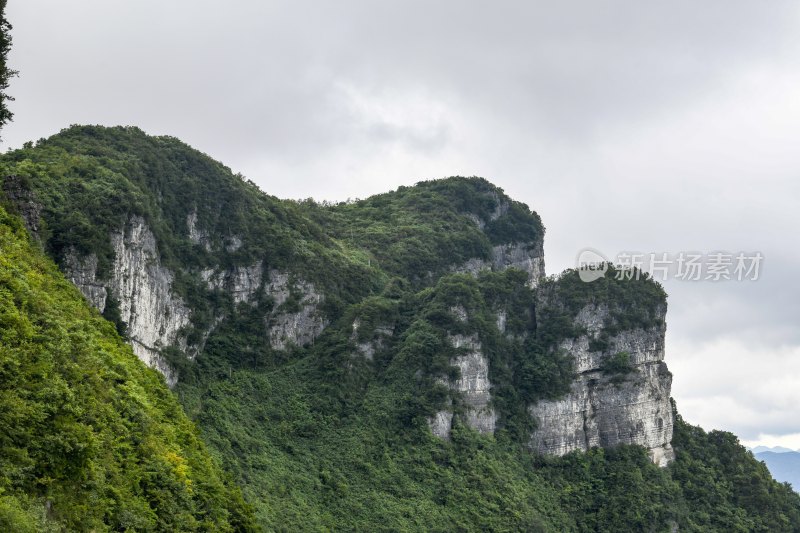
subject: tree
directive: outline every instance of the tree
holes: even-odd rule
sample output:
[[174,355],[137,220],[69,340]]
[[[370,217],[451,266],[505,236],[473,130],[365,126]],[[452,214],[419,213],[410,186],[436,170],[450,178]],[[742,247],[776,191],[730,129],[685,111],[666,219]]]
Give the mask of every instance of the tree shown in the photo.
[[13,113],[7,108],[7,101],[13,101],[13,97],[10,96],[5,92],[9,85],[9,80],[18,72],[7,67],[7,56],[10,49],[12,40],[10,33],[12,27],[5,16],[5,11],[7,0],[0,0],[0,129],[13,118]]

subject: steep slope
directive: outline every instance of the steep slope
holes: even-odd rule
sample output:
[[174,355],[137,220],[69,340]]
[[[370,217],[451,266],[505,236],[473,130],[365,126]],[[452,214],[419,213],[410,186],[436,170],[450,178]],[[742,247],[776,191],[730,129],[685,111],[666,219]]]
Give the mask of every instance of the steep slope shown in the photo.
[[0,207],[0,531],[80,530],[230,530],[247,528],[251,520],[238,490],[225,485],[225,479],[161,377],[138,361],[109,324],[88,307],[77,291],[36,247],[31,245],[21,221]]
[[[278,200],[173,138],[149,137],[136,128],[77,127],[2,157],[4,189],[37,238],[84,294],[129,339],[139,357],[163,373],[186,410],[254,506],[260,523],[272,529],[481,529],[564,531],[697,529],[709,524],[742,527],[764,524],[786,532],[799,525],[798,503],[733,445],[681,453],[679,424],[669,403],[670,376],[663,363],[665,294],[652,280],[605,279],[586,285],[572,271],[555,278],[544,278],[543,227],[539,217],[482,178],[455,178],[426,182],[367,199],[333,205]],[[733,469],[718,467],[724,452],[755,473],[753,488],[733,480]],[[698,472],[726,477],[725,486],[697,494]],[[745,497],[755,489],[771,496],[751,506]]]

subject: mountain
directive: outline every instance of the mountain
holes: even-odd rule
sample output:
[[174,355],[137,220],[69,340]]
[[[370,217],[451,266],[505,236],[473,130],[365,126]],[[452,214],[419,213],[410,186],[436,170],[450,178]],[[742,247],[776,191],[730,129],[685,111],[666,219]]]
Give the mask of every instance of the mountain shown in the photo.
[[705,432],[684,422],[670,400],[671,375],[664,362],[666,295],[648,276],[611,268],[607,276],[587,285],[574,270],[546,277],[540,216],[484,179],[457,177],[426,182],[357,201],[337,204],[278,200],[207,156],[170,137],[151,137],[136,128],[77,126],[0,157],[6,201],[24,220],[29,233],[91,304],[126,338],[141,361],[160,372],[189,418],[198,424],[204,443],[238,485],[263,529],[612,531],[617,530],[754,530],[791,531],[800,529],[800,497],[780,484],[727,432]]
[[772,447],[762,446],[758,446],[749,450],[755,455],[765,452],[782,453],[795,452],[795,450],[779,446]]
[[756,459],[765,463],[776,480],[781,482],[790,483],[795,490],[800,487],[800,452],[792,451],[782,452],[764,451],[753,453]]
[[36,246],[31,244],[23,223],[0,207],[0,531],[15,531],[127,529],[139,530],[168,529],[231,531],[249,525],[249,512],[238,489],[231,486],[176,400],[157,373],[139,361],[110,324],[99,316]]

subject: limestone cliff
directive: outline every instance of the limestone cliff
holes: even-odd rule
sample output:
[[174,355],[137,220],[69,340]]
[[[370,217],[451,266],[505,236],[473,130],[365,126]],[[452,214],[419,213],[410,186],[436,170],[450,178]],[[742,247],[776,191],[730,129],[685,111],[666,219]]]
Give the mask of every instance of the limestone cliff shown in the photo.
[[[494,433],[497,420],[497,416],[491,404],[491,384],[489,380],[489,362],[476,335],[466,336],[461,334],[449,336],[449,342],[458,352],[452,363],[458,370],[458,378],[446,384],[458,394],[464,410],[464,421],[468,426],[481,433]],[[429,422],[432,432],[436,435],[443,438],[449,437],[452,421],[454,414],[452,409],[445,409],[437,413]]]
[[121,320],[126,324],[128,337],[136,355],[148,365],[162,371],[169,384],[174,384],[176,377],[160,354],[161,349],[176,345],[186,351],[188,346],[183,331],[190,323],[190,311],[182,299],[175,294],[172,286],[174,275],[170,270],[161,265],[155,237],[143,219],[135,216],[124,227],[109,236],[115,253],[110,273],[101,279],[98,273],[98,263],[96,255],[81,257],[73,250],[64,258],[63,267],[66,277],[75,284],[94,307],[103,312],[108,302],[109,293],[118,302]]
[[[545,275],[545,269],[543,245],[543,235],[535,235],[530,241],[499,244],[492,247],[491,256],[488,260],[481,258],[471,258],[463,264],[454,266],[452,271],[468,273],[476,275],[482,270],[491,270],[500,271],[509,268],[515,268],[525,271],[529,277],[529,286],[535,287]],[[468,213],[467,215],[482,231],[486,232],[487,225],[508,214],[510,206],[509,200],[500,197],[496,192],[488,193],[496,206],[486,220],[474,214]]]
[[494,246],[492,250],[492,256],[490,260],[472,258],[462,265],[455,267],[453,271],[469,273],[476,276],[481,270],[491,270],[500,271],[510,268],[516,268],[525,271],[529,277],[529,286],[534,287],[538,284],[539,280],[545,276],[545,267],[542,241],[524,243],[513,243]]
[[653,462],[661,466],[668,464],[674,457],[671,446],[673,423],[670,399],[671,376],[664,362],[664,306],[660,311],[660,325],[647,329],[637,329],[622,331],[610,337],[602,349],[592,349],[592,341],[600,340],[610,311],[603,305],[588,304],[574,318],[576,326],[585,331],[584,335],[562,341],[557,348],[573,359],[577,376],[568,394],[557,400],[541,401],[529,408],[538,425],[531,438],[530,446],[539,453],[561,455],[577,450],[585,451],[595,446],[607,448],[622,444],[637,444],[648,448]]
[[40,228],[42,207],[35,199],[34,195],[30,189],[19,176],[12,176],[3,177],[2,186],[2,191],[13,211],[21,216],[25,224],[26,228],[33,236],[38,238]]
[[[657,318],[636,308],[639,302],[661,302],[664,295],[632,292],[615,299],[595,289],[603,282],[577,283],[561,293],[551,291],[544,269],[543,226],[537,214],[483,179],[458,177],[427,182],[364,200],[333,205],[283,201],[266,195],[219,164],[170,138],[149,138],[135,129],[78,129],[62,134],[64,146],[54,151],[42,146],[22,154],[31,161],[14,160],[3,186],[3,194],[91,304],[119,324],[141,359],[161,371],[172,385],[179,378],[166,359],[182,370],[187,367],[172,356],[209,354],[224,375],[236,364],[278,365],[293,357],[318,356],[311,347],[327,329],[353,362],[378,375],[398,357],[396,351],[416,321],[433,329],[430,339],[438,353],[424,353],[429,365],[414,359],[413,379],[439,393],[445,384],[448,401],[425,405],[434,433],[447,438],[455,416],[480,433],[494,434],[512,416],[536,419],[538,427],[530,437],[530,447],[548,455],[624,443],[644,444],[659,465],[669,460],[672,423],[669,401],[670,377],[663,362],[663,308]],[[450,279],[457,297],[476,297],[467,307],[449,302],[426,308],[441,281]],[[394,316],[362,321],[352,310],[371,298],[393,310]],[[570,369],[561,366],[560,351],[574,362],[576,380],[570,385]],[[507,280],[486,288],[483,281],[504,272]],[[114,150],[123,164],[105,166]],[[496,292],[514,277],[512,290]]]
[[[133,216],[124,227],[109,236],[115,256],[111,270],[106,276],[99,275],[97,255],[80,256],[73,248],[63,259],[62,264],[66,277],[74,283],[93,306],[103,313],[111,296],[119,304],[120,317],[126,326],[128,338],[137,356],[150,366],[160,371],[172,387],[179,379],[162,356],[161,351],[168,347],[176,347],[192,359],[202,348],[202,343],[225,316],[217,316],[210,327],[200,335],[200,342],[190,346],[187,337],[192,324],[192,311],[173,287],[174,273],[161,264],[156,238],[142,217]],[[209,290],[227,294],[234,304],[253,304],[263,297],[272,300],[272,310],[264,318],[264,327],[272,349],[284,350],[293,345],[304,346],[312,342],[328,324],[318,309],[324,298],[314,285],[276,270],[265,272],[261,260],[251,265],[211,268],[200,271],[199,276]],[[205,247],[208,240],[195,242]]]

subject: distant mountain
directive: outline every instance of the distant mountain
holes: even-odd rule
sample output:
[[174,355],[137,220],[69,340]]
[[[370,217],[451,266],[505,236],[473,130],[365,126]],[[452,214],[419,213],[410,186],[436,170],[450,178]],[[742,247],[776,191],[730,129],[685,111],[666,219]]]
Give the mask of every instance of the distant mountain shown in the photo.
[[760,453],[767,452],[780,453],[784,453],[795,452],[795,450],[779,446],[772,447],[762,446],[758,446],[751,449],[751,451],[754,455]]
[[765,451],[763,452],[753,453],[757,459],[765,462],[770,471],[776,480],[791,483],[796,492],[800,486],[800,452],[792,451],[784,452]]

